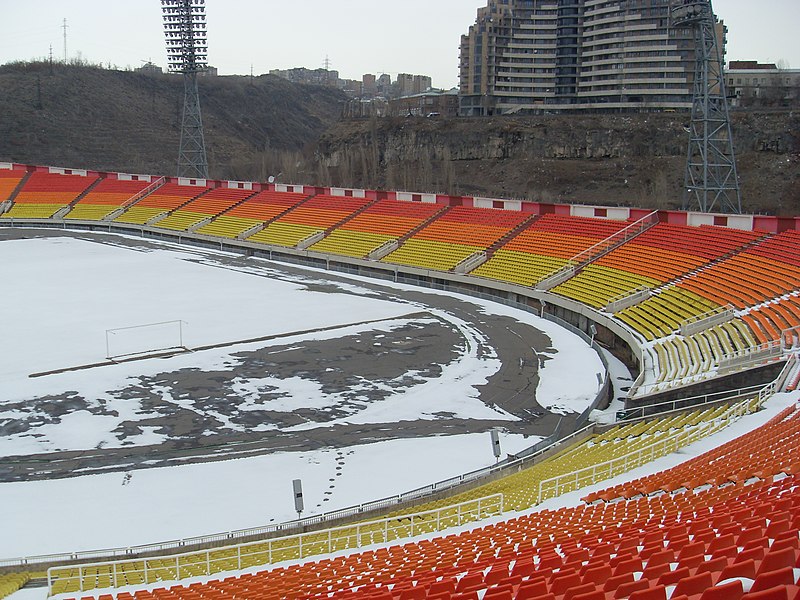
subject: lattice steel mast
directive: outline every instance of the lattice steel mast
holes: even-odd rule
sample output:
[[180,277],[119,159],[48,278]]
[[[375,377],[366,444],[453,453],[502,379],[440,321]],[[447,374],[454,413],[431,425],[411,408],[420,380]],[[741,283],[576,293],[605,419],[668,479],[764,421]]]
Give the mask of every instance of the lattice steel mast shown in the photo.
[[705,212],[718,212],[741,213],[741,195],[737,172],[724,78],[724,67],[717,35],[717,21],[713,12],[711,0],[673,0],[671,15],[673,28],[693,28],[695,32],[696,61],[690,131],[684,190],[684,209]]
[[192,178],[208,179],[208,166],[197,82],[197,75],[207,67],[205,0],[161,0],[167,49],[169,71],[184,74],[184,101],[177,176]]

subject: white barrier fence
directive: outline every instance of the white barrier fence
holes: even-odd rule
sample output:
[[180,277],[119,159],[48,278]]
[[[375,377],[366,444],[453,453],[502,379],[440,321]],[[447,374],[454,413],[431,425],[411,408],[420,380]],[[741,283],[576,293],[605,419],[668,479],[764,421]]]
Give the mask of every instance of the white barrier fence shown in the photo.
[[54,567],[48,568],[48,590],[50,595],[66,592],[83,592],[95,589],[115,588],[127,585],[139,585],[197,577],[267,565],[288,560],[301,560],[305,558],[395,541],[433,533],[486,519],[501,514],[504,508],[502,493],[423,512],[391,517],[323,530],[264,540],[231,546],[162,557],[84,564],[78,566]]

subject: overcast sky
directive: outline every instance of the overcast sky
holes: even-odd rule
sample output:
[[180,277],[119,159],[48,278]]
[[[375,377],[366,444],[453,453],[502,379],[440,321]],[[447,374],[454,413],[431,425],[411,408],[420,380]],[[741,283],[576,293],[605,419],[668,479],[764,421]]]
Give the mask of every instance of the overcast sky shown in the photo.
[[[277,1],[261,0],[207,0],[209,61],[222,75],[251,73],[262,74],[274,68],[322,67],[327,56],[331,68],[339,71],[342,78],[360,79],[364,73],[389,73],[394,78],[398,72],[431,75],[435,87],[449,88],[458,84],[458,48],[461,34],[474,22],[478,7],[487,5],[485,0],[304,0]],[[55,59],[63,59],[64,51],[62,21],[67,18],[67,54],[70,59],[80,57],[88,61],[121,68],[136,67],[149,60],[165,68],[166,60],[161,21],[161,3],[157,0],[42,0],[33,1],[0,0],[0,63],[47,57],[52,44]],[[767,62],[785,61],[788,67],[800,68],[800,49],[796,29],[800,12],[800,0],[713,0],[715,11],[729,26],[728,60],[752,59]]]

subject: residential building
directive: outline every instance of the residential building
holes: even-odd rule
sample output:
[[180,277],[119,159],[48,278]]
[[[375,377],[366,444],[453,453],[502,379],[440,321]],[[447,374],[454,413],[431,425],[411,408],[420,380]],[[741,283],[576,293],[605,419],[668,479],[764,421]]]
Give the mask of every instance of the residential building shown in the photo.
[[457,116],[459,105],[458,90],[454,88],[448,91],[430,90],[417,94],[402,97],[389,101],[388,116],[405,116],[444,117]]
[[400,97],[422,93],[432,88],[432,82],[431,77],[423,75],[416,75],[399,73],[396,82],[396,95]]
[[362,96],[373,97],[377,94],[378,89],[377,84],[377,77],[373,74],[364,74],[362,77]]
[[[670,29],[670,0],[489,0],[487,6],[478,9],[476,22],[462,38],[460,52],[461,115],[483,115],[528,112],[588,110],[603,111],[690,109],[695,66],[693,28]],[[720,45],[724,48],[724,24],[717,27]]]
[[727,90],[733,106],[744,107],[797,106],[800,101],[800,69],[789,69],[781,68],[772,63],[763,64],[756,61],[731,61],[725,73]]

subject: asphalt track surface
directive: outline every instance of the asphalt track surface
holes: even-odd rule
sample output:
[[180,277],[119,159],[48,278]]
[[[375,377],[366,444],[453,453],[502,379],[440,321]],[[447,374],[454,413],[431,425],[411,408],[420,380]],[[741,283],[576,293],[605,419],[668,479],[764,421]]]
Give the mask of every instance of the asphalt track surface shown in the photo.
[[[382,333],[378,344],[372,331],[325,340],[271,344],[259,350],[233,353],[240,363],[224,371],[202,371],[198,369],[171,370],[166,359],[163,373],[141,378],[138,384],[119,390],[120,397],[139,400],[144,410],[152,410],[152,419],[123,424],[118,436],[137,435],[139,426],[155,426],[169,438],[159,445],[103,448],[0,458],[0,482],[26,481],[114,471],[122,471],[267,454],[273,452],[337,449],[383,440],[485,432],[497,426],[517,435],[546,436],[553,432],[563,415],[547,412],[535,400],[541,351],[552,353],[550,338],[535,328],[505,316],[486,314],[469,300],[423,290],[406,291],[378,282],[357,281],[358,286],[381,294],[382,298],[401,298],[429,308],[444,311],[470,324],[485,336],[478,352],[495,351],[502,365],[480,390],[480,400],[514,415],[518,420],[464,419],[450,413],[438,413],[435,419],[383,423],[326,425],[326,421],[339,420],[389,393],[386,383],[402,387],[407,373],[426,378],[436,377],[441,367],[458,357],[465,341],[453,323],[434,317],[424,309],[410,310],[407,325]],[[325,412],[309,409],[295,411],[241,410],[229,383],[236,377],[260,377],[266,373],[275,377],[306,377],[319,382],[326,393],[337,393],[342,402]],[[354,281],[329,272],[322,274],[280,263],[209,252],[208,258],[222,268],[253,270],[254,264],[266,265],[272,278],[277,270],[293,282],[304,279],[311,290],[342,294]],[[0,229],[0,240],[67,236],[120,246],[165,248],[164,244],[118,236],[45,230]],[[72,410],[87,410],[88,400],[70,393],[44,398],[31,398],[11,406],[0,397],[0,408],[22,410],[29,406],[45,412],[53,423]],[[0,435],[23,432],[31,426],[24,418],[0,421]],[[164,388],[174,397],[191,398],[194,409],[163,400]],[[577,414],[563,416],[566,428],[573,426]],[[267,424],[271,430],[255,432],[252,428]],[[302,424],[306,428],[300,431],[285,429]],[[375,383],[365,389],[364,381]],[[236,424],[234,430],[223,423]]]

